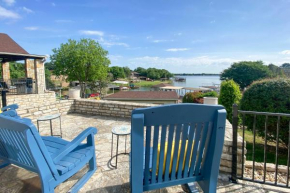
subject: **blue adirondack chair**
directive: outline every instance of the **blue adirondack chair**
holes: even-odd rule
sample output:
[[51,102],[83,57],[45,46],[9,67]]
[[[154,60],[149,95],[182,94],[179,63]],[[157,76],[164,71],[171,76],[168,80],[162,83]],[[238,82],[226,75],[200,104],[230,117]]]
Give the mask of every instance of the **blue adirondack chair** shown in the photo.
[[[87,164],[89,165],[89,169],[87,173],[71,188],[69,192],[77,192],[88,180],[96,170],[96,162],[95,153],[94,136],[97,132],[97,129],[91,127],[86,129],[78,136],[70,142],[60,138],[47,136],[48,137],[40,136],[34,124],[28,119],[21,119],[13,108],[6,108],[10,110],[0,113],[0,161],[1,159],[5,162],[0,165],[0,169],[10,164],[13,164],[38,174],[40,178],[42,186],[42,192],[48,193],[53,192],[56,186],[63,182],[82,169]],[[81,142],[87,139],[86,144]]]
[[132,126],[131,138],[130,175],[131,189],[133,193],[137,193],[177,185],[181,185],[193,182],[197,182],[205,193],[211,193],[216,192],[218,174],[224,139],[225,130],[226,112],[223,106],[215,105],[185,104],[178,104],[176,105],[170,105],[132,110],[132,115],[131,128]]

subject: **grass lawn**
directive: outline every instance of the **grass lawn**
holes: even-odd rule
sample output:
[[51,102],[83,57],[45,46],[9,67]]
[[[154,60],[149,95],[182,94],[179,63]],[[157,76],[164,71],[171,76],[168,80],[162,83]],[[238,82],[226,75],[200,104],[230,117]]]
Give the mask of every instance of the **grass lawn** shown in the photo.
[[[258,162],[264,162],[264,145],[265,141],[263,138],[256,135],[255,150],[255,161]],[[252,154],[253,156],[253,135],[252,131],[246,130],[245,131],[245,135],[246,147],[247,151],[246,158],[247,160],[252,161],[253,159]],[[274,163],[275,165],[276,153],[276,143],[272,142],[267,142],[267,163]],[[279,146],[278,161],[279,165],[287,165],[287,148],[284,147],[280,145]],[[242,129],[239,129],[238,132],[241,137],[243,133]]]
[[135,86],[142,87],[149,87],[159,84],[163,83],[167,83],[168,84],[172,82],[170,81],[142,81],[134,83]]

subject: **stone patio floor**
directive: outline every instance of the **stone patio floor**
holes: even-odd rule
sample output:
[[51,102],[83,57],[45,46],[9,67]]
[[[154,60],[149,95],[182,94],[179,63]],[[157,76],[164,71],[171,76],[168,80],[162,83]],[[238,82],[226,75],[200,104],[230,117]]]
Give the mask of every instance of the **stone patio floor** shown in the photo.
[[[114,169],[109,166],[109,161],[111,158],[111,144],[112,136],[111,131],[114,126],[125,125],[130,125],[130,119],[99,116],[95,116],[76,114],[69,114],[62,117],[62,123],[63,139],[71,140],[75,137],[82,131],[88,127],[95,127],[99,130],[96,136],[95,135],[97,164],[98,168],[94,175],[90,179],[79,192],[102,193],[123,193],[130,192],[129,177],[129,155],[122,155],[118,157],[118,168]],[[15,166],[9,166],[0,170],[0,192],[7,193],[27,192],[31,193],[36,192],[41,192],[41,185],[38,177],[36,174]],[[238,192],[290,192],[290,189],[282,188],[244,181],[239,180],[239,184],[230,183],[227,176],[220,174],[217,190],[217,192],[229,192],[233,193]],[[82,174],[85,170],[77,174],[56,188],[54,192],[67,192]],[[168,188],[149,192],[175,193],[180,192],[184,192],[180,185]],[[50,135],[49,124],[41,121],[40,126],[40,131],[41,135]],[[119,151],[120,152],[124,151],[124,138],[120,136]],[[58,120],[53,121],[54,134],[57,134],[59,126],[58,125]],[[127,142],[127,150],[130,150],[129,139]]]

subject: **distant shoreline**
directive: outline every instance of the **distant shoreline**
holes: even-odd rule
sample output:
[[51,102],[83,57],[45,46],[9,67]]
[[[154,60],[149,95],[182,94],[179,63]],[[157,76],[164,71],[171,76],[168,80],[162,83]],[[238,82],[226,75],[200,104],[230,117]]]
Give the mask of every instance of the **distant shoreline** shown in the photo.
[[175,74],[173,73],[174,76],[220,76],[220,74],[208,74],[204,73],[198,74],[184,74],[186,73],[179,74]]

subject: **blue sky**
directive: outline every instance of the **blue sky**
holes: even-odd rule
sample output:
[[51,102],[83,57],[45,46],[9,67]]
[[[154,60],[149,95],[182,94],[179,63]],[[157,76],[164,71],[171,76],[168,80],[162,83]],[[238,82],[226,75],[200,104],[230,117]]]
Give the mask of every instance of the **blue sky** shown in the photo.
[[227,68],[235,61],[248,60],[263,60],[266,64],[273,63],[277,65],[290,61],[290,0],[206,0],[186,0],[182,1],[172,0],[100,0],[96,1],[81,0],[59,1],[39,0],[0,0],[0,32],[8,34],[31,54],[51,55],[52,49],[58,47],[69,39],[91,38],[96,40],[108,51],[112,66],[127,66],[133,69],[139,66],[147,68],[149,67],[164,68],[172,72],[201,73],[218,73]]

